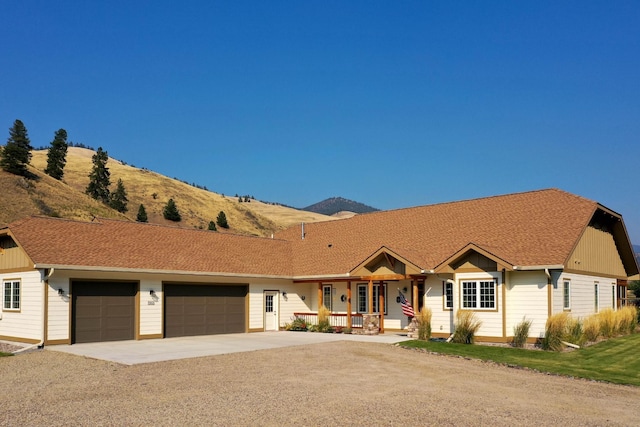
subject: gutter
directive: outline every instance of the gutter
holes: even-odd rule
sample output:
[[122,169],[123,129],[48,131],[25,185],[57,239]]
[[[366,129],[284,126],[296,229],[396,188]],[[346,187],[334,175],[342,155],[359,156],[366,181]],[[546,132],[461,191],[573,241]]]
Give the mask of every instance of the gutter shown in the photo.
[[[46,303],[48,284],[49,279],[50,279],[55,271],[55,268],[50,268],[43,278],[43,297],[41,307],[41,315],[42,319],[41,330],[41,338],[39,342],[30,346],[24,347],[12,353],[17,354],[31,350],[35,348],[41,349],[44,348],[46,325],[47,319],[45,307]],[[36,268],[35,264],[33,268]]]
[[566,267],[563,265],[539,265],[537,266],[513,266],[513,270],[518,271],[525,271],[546,270],[544,271],[553,270],[563,269]]
[[176,270],[147,269],[133,268],[108,267],[92,266],[58,265],[48,264],[35,264],[34,269],[49,269],[52,271],[56,269],[64,270],[120,273],[160,274],[188,275],[197,276],[233,277],[238,278],[288,279],[291,280],[293,276],[253,274],[248,274],[217,272],[190,271]]

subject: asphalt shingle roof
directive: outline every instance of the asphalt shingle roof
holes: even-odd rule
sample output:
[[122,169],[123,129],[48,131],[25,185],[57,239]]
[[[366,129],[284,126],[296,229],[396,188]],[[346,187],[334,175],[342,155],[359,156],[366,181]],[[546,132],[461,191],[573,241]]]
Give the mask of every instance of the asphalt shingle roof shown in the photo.
[[231,234],[104,219],[85,222],[39,217],[31,217],[12,223],[8,228],[36,264],[169,271],[224,273],[286,277],[301,277],[345,275],[382,247],[387,247],[423,269],[431,270],[469,244],[474,244],[515,266],[560,265],[565,263],[599,205],[595,202],[557,189],[549,189],[529,192],[365,214],[342,220],[305,224],[305,238],[301,238],[301,226],[295,226],[277,233],[275,239],[241,236]]

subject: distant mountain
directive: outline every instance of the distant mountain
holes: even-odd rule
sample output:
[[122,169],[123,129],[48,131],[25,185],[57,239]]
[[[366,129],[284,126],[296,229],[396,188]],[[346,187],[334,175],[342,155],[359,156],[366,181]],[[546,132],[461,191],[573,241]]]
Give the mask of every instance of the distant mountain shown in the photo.
[[370,206],[357,202],[340,197],[333,197],[303,208],[302,210],[325,215],[333,215],[344,211],[356,213],[366,213],[380,210]]

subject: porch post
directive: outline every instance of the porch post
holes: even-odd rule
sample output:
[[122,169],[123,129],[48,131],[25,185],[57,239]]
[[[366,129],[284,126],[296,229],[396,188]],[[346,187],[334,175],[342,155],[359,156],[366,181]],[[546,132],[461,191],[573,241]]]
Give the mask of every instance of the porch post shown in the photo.
[[317,293],[318,297],[318,301],[317,305],[318,311],[320,310],[323,304],[323,293],[322,282],[318,282],[318,289]]
[[416,314],[419,312],[418,289],[418,282],[416,278],[412,278],[411,287],[412,285],[412,303],[413,309]]
[[352,294],[351,285],[351,281],[348,281],[347,284],[347,328],[351,329],[352,327],[352,304],[351,300]]
[[368,296],[369,294],[368,303],[368,312],[369,314],[373,314],[373,281],[370,277],[368,284]]
[[385,307],[383,283],[385,283],[381,281],[380,280],[378,289],[379,321],[379,333],[384,333],[384,307]]

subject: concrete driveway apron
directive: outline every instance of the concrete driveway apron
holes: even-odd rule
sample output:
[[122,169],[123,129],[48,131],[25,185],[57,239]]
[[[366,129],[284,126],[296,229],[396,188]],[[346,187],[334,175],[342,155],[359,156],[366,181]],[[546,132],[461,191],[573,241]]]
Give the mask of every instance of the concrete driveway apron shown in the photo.
[[388,333],[376,336],[280,331],[278,332],[268,332],[228,334],[134,341],[125,341],[86,343],[70,345],[63,345],[47,346],[45,350],[64,352],[77,355],[129,365],[233,353],[277,348],[337,341],[356,341],[386,343],[392,344],[408,340],[406,335]]

